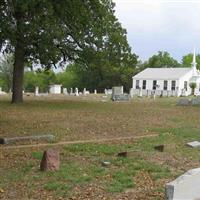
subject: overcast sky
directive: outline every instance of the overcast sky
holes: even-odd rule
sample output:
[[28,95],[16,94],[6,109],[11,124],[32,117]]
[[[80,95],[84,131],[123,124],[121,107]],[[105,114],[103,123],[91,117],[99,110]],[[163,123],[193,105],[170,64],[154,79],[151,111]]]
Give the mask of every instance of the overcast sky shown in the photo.
[[194,45],[197,53],[200,53],[200,0],[113,0],[116,4],[115,11],[116,9],[116,15],[119,20],[124,28],[126,28],[129,43],[132,48],[133,52],[140,56],[140,60],[145,60],[155,53],[160,50],[164,50],[169,52],[174,58],[180,61],[182,56],[193,51]]

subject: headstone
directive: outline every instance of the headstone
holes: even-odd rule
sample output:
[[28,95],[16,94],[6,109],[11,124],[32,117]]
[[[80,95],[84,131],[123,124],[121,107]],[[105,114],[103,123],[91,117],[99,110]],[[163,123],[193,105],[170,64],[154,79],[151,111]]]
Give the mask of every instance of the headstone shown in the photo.
[[103,161],[101,162],[102,166],[106,167],[110,165],[111,163],[107,161]]
[[111,99],[114,101],[129,101],[130,100],[130,96],[127,94],[123,94],[121,95],[113,95],[115,96]]
[[39,87],[37,85],[35,88],[35,96],[38,96],[39,94]]
[[68,93],[67,88],[63,88],[63,93],[64,95],[68,95]]
[[142,88],[140,88],[139,91],[139,97],[142,97]]
[[188,171],[184,174],[173,181],[167,184],[166,183],[165,192],[165,196],[167,200],[198,200],[200,197],[200,168],[196,168]]
[[155,146],[154,149],[158,151],[163,152],[164,150],[164,145],[157,145],[159,146]]
[[179,99],[177,103],[177,105],[186,106],[192,105],[191,104],[191,100],[190,100],[186,98],[181,98],[183,99]]
[[86,96],[86,88],[84,88],[83,91],[83,95]]
[[73,88],[70,88],[70,95],[74,94],[73,93]]
[[59,170],[60,164],[60,159],[59,152],[56,150],[50,149],[46,151],[44,151],[42,160],[41,161],[40,166],[40,170],[43,171],[52,171]]
[[78,88],[75,88],[75,96],[79,96]]
[[194,148],[200,147],[200,142],[198,141],[195,141],[187,143],[187,146]]
[[123,86],[116,86],[112,88],[112,95],[120,95],[124,93],[123,90]]
[[131,88],[129,92],[131,98],[133,98],[133,88]]
[[126,94],[123,94],[123,86],[119,86],[117,87],[113,87],[112,90],[112,100],[115,101],[129,101],[130,100],[130,96]]
[[126,152],[120,152],[120,154],[119,152],[117,156],[120,157],[127,157],[128,153]]
[[49,135],[42,135],[26,136],[21,137],[5,138],[0,138],[0,144],[11,144],[19,142],[29,141],[33,142],[31,141],[37,141],[37,142],[41,141],[45,141],[52,142],[55,138],[55,136],[53,135],[47,134]]
[[153,97],[154,101],[156,98],[156,92],[154,90]]
[[191,100],[191,104],[194,105],[200,105],[200,99],[198,98],[194,98]]
[[97,90],[95,88],[94,92],[95,96],[97,94]]

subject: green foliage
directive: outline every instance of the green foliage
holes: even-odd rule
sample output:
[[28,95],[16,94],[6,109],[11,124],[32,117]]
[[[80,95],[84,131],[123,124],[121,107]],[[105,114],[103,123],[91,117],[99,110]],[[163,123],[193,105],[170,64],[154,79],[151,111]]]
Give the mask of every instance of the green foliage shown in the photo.
[[0,88],[1,86],[3,90],[9,92],[7,91],[11,90],[12,86],[13,73],[13,69],[14,65],[13,67],[14,59],[13,54],[8,54],[4,56],[0,62]]
[[51,70],[38,70],[35,72],[33,71],[25,72],[24,81],[24,87],[26,91],[30,92],[34,92],[36,86],[38,86],[40,88],[40,92],[47,92],[50,84],[56,84],[58,82],[57,79],[56,74]]
[[[79,65],[81,76],[81,85],[86,80],[85,86],[90,89],[98,88],[103,90],[106,87],[111,87],[117,84],[122,84],[126,87],[130,87],[131,81],[129,72],[132,73],[137,62],[137,56],[131,53],[131,49],[127,42],[126,31],[118,21],[114,14],[114,3],[109,0],[91,0],[87,1],[77,0],[63,0],[58,3],[52,0],[38,1],[14,1],[11,3],[6,0],[0,2],[0,51],[3,47],[7,52],[14,52],[16,64],[14,72],[15,76],[16,84],[14,82],[14,102],[22,102],[22,96],[23,68],[25,63],[41,64],[42,67],[50,68],[58,63],[62,65],[66,62],[74,62]],[[76,76],[71,71],[66,77]],[[41,89],[46,89],[43,83]],[[33,83],[28,86],[31,90]],[[69,86],[68,81],[63,84]],[[21,75],[16,76],[18,71]],[[64,78],[60,77],[61,81]]]
[[142,66],[144,68],[163,68],[174,67],[178,67],[182,66],[177,62],[179,61],[177,61],[171,57],[169,53],[165,51],[164,52],[160,51],[155,55],[154,55],[148,59],[149,60],[145,62]]
[[194,95],[195,88],[197,87],[196,83],[195,82],[191,82],[189,85],[192,90],[192,95]]
[[[191,65],[193,58],[193,54],[186,54],[188,55],[184,55],[182,58],[182,66],[185,67],[191,67]],[[196,56],[197,68],[200,69],[200,54],[197,54]]]

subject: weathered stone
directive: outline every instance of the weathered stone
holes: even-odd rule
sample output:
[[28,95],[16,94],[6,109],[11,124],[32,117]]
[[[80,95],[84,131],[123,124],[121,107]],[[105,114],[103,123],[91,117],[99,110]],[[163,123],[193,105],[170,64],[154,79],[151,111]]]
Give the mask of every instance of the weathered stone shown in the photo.
[[192,105],[191,104],[191,100],[186,98],[182,99],[179,99],[179,102],[178,100],[177,105],[186,106]]
[[194,148],[200,147],[200,142],[196,141],[191,142],[187,143],[188,146]]
[[199,98],[195,98],[191,100],[191,104],[194,105],[200,105],[200,99]]
[[154,149],[158,151],[163,152],[164,150],[164,145],[157,145],[159,146],[155,146]]
[[107,161],[103,161],[101,162],[102,166],[106,167],[110,165],[111,163]]
[[166,183],[165,191],[165,195],[167,200],[196,200],[200,198],[200,168],[198,168],[190,170],[175,180],[167,184]]
[[128,153],[126,152],[119,152],[118,155],[118,157],[127,157]]
[[44,151],[42,160],[41,161],[40,166],[40,170],[43,171],[52,171],[59,170],[60,164],[60,159],[59,152],[56,150],[50,149],[46,151]]
[[130,96],[127,94],[124,94],[120,95],[113,95],[112,100],[115,101],[129,101],[130,100]]
[[11,144],[19,142],[30,141],[53,141],[55,137],[54,135],[37,135],[33,136],[27,136],[21,137],[5,138],[0,138],[0,144]]

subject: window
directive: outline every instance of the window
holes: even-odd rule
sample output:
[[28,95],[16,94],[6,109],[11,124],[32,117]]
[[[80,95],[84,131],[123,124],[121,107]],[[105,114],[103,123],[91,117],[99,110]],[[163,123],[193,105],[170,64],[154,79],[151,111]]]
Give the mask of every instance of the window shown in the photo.
[[136,89],[139,89],[139,80],[136,80]]
[[143,80],[143,84],[142,89],[146,89],[146,80]]
[[168,81],[165,80],[164,83],[163,90],[167,90]]
[[153,90],[156,90],[157,82],[156,80],[153,80]]
[[176,85],[176,81],[172,81],[171,84],[171,90],[175,90]]
[[186,92],[187,90],[187,81],[184,81],[184,88]]

